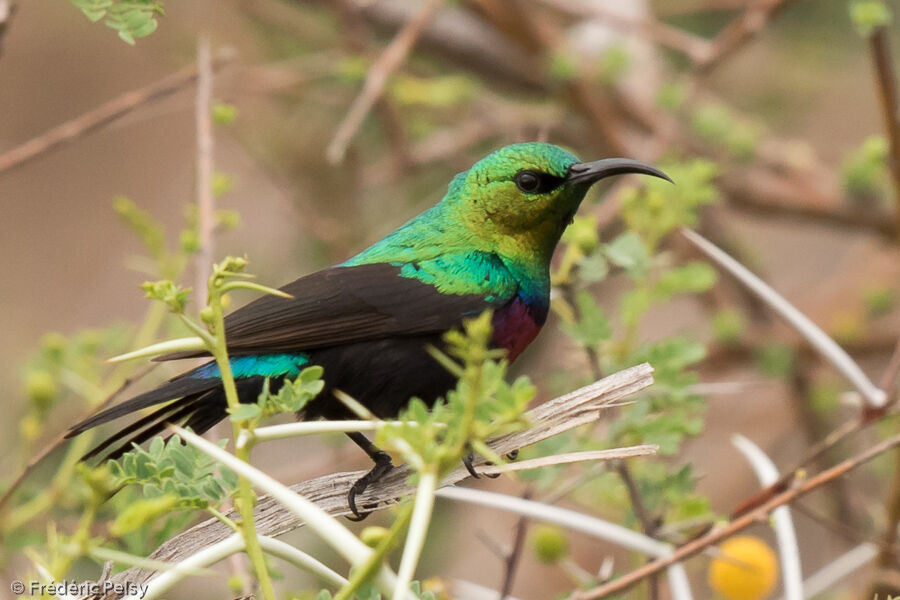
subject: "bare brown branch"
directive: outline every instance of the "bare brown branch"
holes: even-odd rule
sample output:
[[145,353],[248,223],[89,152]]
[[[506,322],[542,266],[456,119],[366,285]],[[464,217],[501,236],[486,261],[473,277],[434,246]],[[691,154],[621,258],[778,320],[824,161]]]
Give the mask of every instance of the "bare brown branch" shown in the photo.
[[[18,167],[47,152],[62,146],[111,123],[136,109],[167,97],[194,83],[198,76],[197,66],[193,64],[184,67],[173,73],[147,86],[123,94],[90,111],[68,121],[0,155],[0,174],[13,168]],[[211,63],[214,70],[220,69],[233,59],[233,52],[221,51]]]
[[889,144],[888,167],[894,187],[896,202],[896,219],[898,236],[900,233],[900,98],[898,98],[897,81],[890,47],[889,34],[887,26],[880,26],[869,37],[868,41],[870,54],[872,58],[884,123],[884,127]]
[[326,155],[331,162],[338,163],[343,159],[349,144],[363,122],[366,116],[380,97],[390,76],[402,63],[420,35],[443,3],[443,0],[429,0],[422,8],[400,31],[368,71],[362,90],[353,103],[344,119],[338,127],[326,151]]

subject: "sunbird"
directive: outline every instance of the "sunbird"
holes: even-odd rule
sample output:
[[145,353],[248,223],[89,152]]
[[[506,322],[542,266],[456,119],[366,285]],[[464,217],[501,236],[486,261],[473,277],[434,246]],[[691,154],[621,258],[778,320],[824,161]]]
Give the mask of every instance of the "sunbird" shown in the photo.
[[[553,251],[592,184],[613,174],[640,173],[672,181],[661,171],[632,159],[613,158],[584,162],[556,145],[535,142],[510,145],[495,151],[453,178],[443,199],[374,244],[344,262],[297,279],[281,288],[293,298],[266,295],[229,314],[225,320],[226,343],[240,401],[254,403],[267,379],[272,393],[310,364],[322,366],[325,388],[303,412],[301,419],[341,419],[352,415],[331,393],[338,389],[354,397],[379,418],[395,418],[413,396],[431,405],[455,386],[455,377],[425,350],[430,346],[442,347],[442,335],[487,310],[492,310],[492,347],[505,350],[508,361],[514,361],[535,338],[547,319],[550,301],[550,267]],[[227,416],[227,404],[217,364],[213,360],[72,426],[67,437],[148,407],[168,403],[110,436],[83,458],[88,459],[125,440],[107,456],[113,459],[164,430],[168,423],[181,423],[202,434]],[[357,518],[362,518],[354,499],[393,468],[390,457],[359,432],[346,434],[375,461],[371,470],[350,488],[347,504]],[[199,350],[165,355],[162,360],[210,356]]]

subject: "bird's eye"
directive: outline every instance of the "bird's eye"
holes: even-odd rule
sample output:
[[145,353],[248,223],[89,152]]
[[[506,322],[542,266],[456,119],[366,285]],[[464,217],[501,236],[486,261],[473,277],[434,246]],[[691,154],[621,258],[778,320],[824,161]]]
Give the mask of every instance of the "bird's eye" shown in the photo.
[[519,190],[528,194],[538,194],[550,192],[557,187],[564,181],[563,178],[544,173],[541,173],[529,170],[522,170],[515,174],[514,181]]

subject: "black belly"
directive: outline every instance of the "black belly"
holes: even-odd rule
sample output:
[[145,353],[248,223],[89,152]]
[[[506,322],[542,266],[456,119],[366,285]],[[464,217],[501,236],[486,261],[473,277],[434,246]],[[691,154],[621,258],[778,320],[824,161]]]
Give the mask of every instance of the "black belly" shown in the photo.
[[340,389],[356,399],[380,418],[394,418],[408,403],[411,397],[418,397],[430,406],[456,385],[456,378],[425,351],[427,345],[442,346],[439,336],[378,340],[319,350],[309,353],[311,363],[323,367],[326,386],[322,393],[308,405],[303,416],[306,420],[321,417],[329,419],[357,418],[331,393],[335,389]]

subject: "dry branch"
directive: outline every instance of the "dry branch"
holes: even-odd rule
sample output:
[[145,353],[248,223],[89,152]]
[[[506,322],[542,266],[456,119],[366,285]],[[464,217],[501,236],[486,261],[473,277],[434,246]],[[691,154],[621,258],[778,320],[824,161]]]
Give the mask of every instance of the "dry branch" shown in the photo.
[[887,26],[882,26],[875,29],[869,37],[869,49],[873,62],[886,135],[889,145],[888,167],[894,187],[897,207],[896,212],[897,231],[900,235],[900,100],[898,96],[897,81],[890,48],[889,35]]
[[578,592],[571,596],[571,600],[594,600],[618,593],[671,565],[685,560],[741,531],[753,524],[765,520],[774,509],[791,502],[826,484],[834,481],[879,455],[900,445],[900,435],[895,435],[858,454],[808,479],[797,481],[795,486],[779,494],[758,508],[680,547],[668,557],[656,560],[606,584],[585,592]]
[[368,71],[362,90],[353,103],[345,118],[341,123],[326,151],[327,158],[333,163],[341,163],[348,145],[362,124],[366,116],[380,97],[390,76],[402,63],[420,35],[443,3],[443,0],[428,0],[424,7],[404,26],[377,60]]
[[[140,107],[167,97],[192,84],[198,77],[197,65],[193,64],[184,67],[173,73],[147,86],[123,94],[24,143],[0,155],[0,174],[13,168],[20,166],[44,153],[71,142],[78,138],[113,122]],[[234,58],[233,52],[227,50],[219,52],[212,63],[212,69],[216,70],[224,66]]]
[[[536,443],[582,425],[596,421],[604,408],[616,405],[635,393],[653,384],[652,367],[645,363],[619,372],[538,406],[527,413],[532,426],[526,430],[495,439],[489,444],[494,451],[502,455]],[[350,486],[366,472],[356,471],[328,475],[293,485],[291,489],[334,516],[350,515],[346,498]],[[216,519],[208,519],[167,541],[151,554],[150,559],[172,562],[177,562],[229,536],[233,532]],[[404,465],[393,470],[375,487],[356,499],[363,506],[377,504],[381,507],[398,502],[416,490],[406,482],[412,472]],[[269,496],[261,498],[255,510],[258,535],[279,536],[303,525],[296,517]],[[115,583],[127,582],[141,585],[153,578],[157,572],[147,569],[131,568],[112,578]],[[441,485],[452,485],[470,477],[465,468],[460,467],[446,477]],[[116,598],[108,595],[105,599]]]

